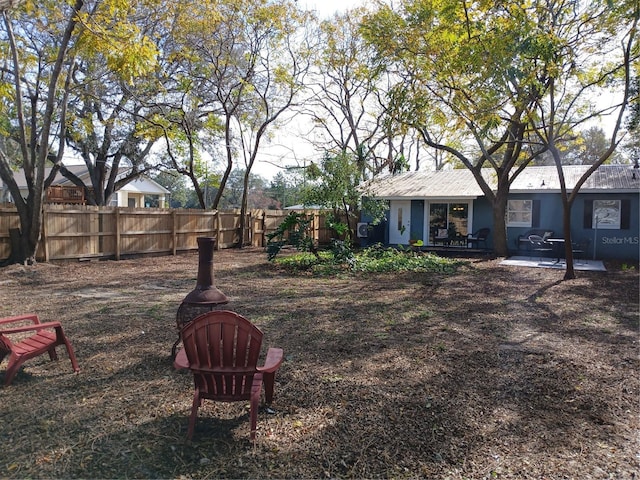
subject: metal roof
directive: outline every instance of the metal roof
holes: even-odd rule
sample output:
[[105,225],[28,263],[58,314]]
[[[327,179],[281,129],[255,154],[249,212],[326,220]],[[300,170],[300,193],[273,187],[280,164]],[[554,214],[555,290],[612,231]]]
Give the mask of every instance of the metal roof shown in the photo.
[[[637,192],[640,186],[640,172],[631,165],[602,165],[587,180],[579,190],[584,193],[591,192]],[[555,166],[546,166],[542,167],[528,167],[514,180],[509,191],[515,192],[520,191],[526,192],[534,190],[543,192],[554,191],[560,191],[560,184],[557,171]],[[580,178],[590,167],[589,165],[572,165],[563,167],[566,185],[568,190],[572,190]]]
[[[393,175],[387,175],[376,178],[362,185],[363,194],[371,197],[387,199],[416,198],[476,198],[484,195],[469,169],[454,169],[450,170],[409,172]],[[597,192],[638,192],[640,187],[640,172],[629,165],[605,165],[598,168],[580,189],[582,193]],[[557,171],[555,166],[526,167],[511,184],[510,193],[532,193],[536,192],[553,193],[561,191]],[[563,167],[567,189],[571,191],[579,179],[590,166],[574,165]],[[491,169],[482,169],[482,175],[494,192],[496,188],[495,170]]]

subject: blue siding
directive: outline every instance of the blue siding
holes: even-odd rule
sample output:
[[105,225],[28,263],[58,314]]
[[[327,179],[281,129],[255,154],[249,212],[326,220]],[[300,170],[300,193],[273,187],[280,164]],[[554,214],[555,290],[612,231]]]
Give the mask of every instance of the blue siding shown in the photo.
[[[361,247],[366,247],[377,243],[388,244],[388,224],[387,220],[383,220],[377,225],[371,225],[372,217],[361,212],[360,222],[365,222],[370,223],[368,237],[362,238],[357,238]],[[385,218],[388,219],[389,215],[389,209],[385,213]]]
[[[580,194],[573,203],[571,214],[571,234],[573,242],[588,243],[588,249],[586,257],[599,259],[639,260],[640,254],[640,248],[638,234],[640,230],[640,217],[638,195],[608,193],[606,194]],[[628,200],[630,204],[629,229],[617,229],[597,230],[584,225],[585,205],[587,201],[600,200],[604,199]],[[555,237],[563,237],[563,208],[560,194],[539,194],[511,194],[510,199],[530,199],[539,201],[540,213],[539,222],[530,227],[553,231]],[[508,248],[516,250],[518,236],[524,234],[530,228],[518,227],[507,227]]]
[[[640,244],[639,240],[640,222],[640,215],[638,195],[628,194],[610,194],[606,195],[586,194],[579,195],[574,203],[571,220],[571,230],[574,241],[583,238],[590,239],[590,249],[588,258],[593,258],[595,245],[595,258],[600,259],[640,260]],[[629,228],[619,229],[605,229],[585,228],[584,221],[586,202],[592,200],[601,200],[603,199],[628,200],[630,204],[629,217]]]
[[[571,218],[571,233],[573,242],[589,241],[586,257],[599,259],[640,260],[640,196],[636,193],[607,193],[605,194],[580,194],[573,203]],[[563,207],[559,193],[531,193],[529,194],[511,194],[509,199],[528,199],[536,201],[539,208],[539,216],[534,216],[534,224],[530,227],[507,227],[507,244],[510,251],[516,253],[518,245],[517,238],[531,229],[541,229],[553,231],[555,237],[563,237]],[[625,200],[629,202],[629,228],[619,229],[595,229],[585,225],[585,202],[604,199]],[[479,228],[487,227],[492,230],[487,243],[488,248],[493,248],[493,220],[492,207],[485,198],[478,198],[473,203],[473,218],[470,232],[476,232]],[[413,199],[411,203],[411,237],[417,239],[423,237],[425,206],[425,201]],[[363,247],[377,242],[388,244],[388,227],[385,220],[371,231],[368,238],[360,240]],[[361,221],[371,221],[364,215]]]
[[536,207],[539,211],[539,215],[534,216],[534,220],[531,227],[507,227],[507,247],[515,253],[518,249],[518,238],[527,232],[532,229],[538,229],[546,231],[553,231],[553,237],[563,237],[563,208],[561,198],[559,194],[530,193],[532,194],[510,194],[509,198],[515,200],[532,200],[539,203]]
[[486,198],[482,197],[473,201],[473,215],[472,224],[470,227],[470,233],[476,232],[481,228],[490,228],[491,231],[487,240],[487,249],[493,249],[493,211],[492,207]]

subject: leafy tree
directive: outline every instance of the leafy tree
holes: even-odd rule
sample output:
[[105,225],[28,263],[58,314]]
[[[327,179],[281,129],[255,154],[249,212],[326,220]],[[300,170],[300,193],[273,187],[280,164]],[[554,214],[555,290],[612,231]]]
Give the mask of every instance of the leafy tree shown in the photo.
[[295,105],[296,100],[304,87],[304,79],[309,69],[309,59],[312,48],[309,42],[308,23],[311,17],[298,8],[296,4],[287,0],[276,2],[267,2],[258,9],[257,24],[251,25],[247,37],[253,53],[258,61],[250,82],[251,88],[245,92],[247,94],[241,109],[236,112],[235,117],[240,135],[245,171],[243,196],[241,206],[240,238],[244,238],[246,213],[248,205],[250,174],[260,151],[262,142],[268,140],[269,131],[276,127],[279,119]]
[[[150,1],[146,2],[130,2],[129,6],[116,11],[109,24],[101,25],[97,34],[101,36],[99,40],[93,37],[84,39],[87,48],[75,51],[67,108],[66,143],[85,163],[89,175],[86,183],[61,164],[61,173],[75,184],[84,188],[88,203],[96,205],[106,205],[113,193],[128,183],[154,168],[151,151],[160,136],[159,132],[146,128],[146,118],[157,110],[153,104],[159,89],[158,69],[143,70],[138,66],[132,65],[133,70],[114,68],[121,60],[110,60],[111,52],[104,52],[100,45],[102,41],[115,42],[123,46],[129,61],[136,62],[136,56],[150,60],[156,65],[164,45],[160,39],[165,38],[164,19],[166,14],[163,2]],[[126,38],[134,34],[139,43],[134,50],[127,46]],[[102,37],[104,28],[108,30],[112,39]]]
[[261,176],[254,174],[248,174],[249,181],[247,187],[245,188],[246,171],[242,169],[236,169],[231,172],[224,192],[220,204],[220,208],[241,208],[244,192],[248,192],[247,196],[248,206],[251,208],[259,208],[258,202],[262,202],[262,198],[266,189],[266,180]]
[[[269,194],[276,202],[276,208],[283,208],[287,206],[296,205],[302,202],[302,189],[305,181],[304,179],[305,173],[300,174],[299,170],[297,169],[288,169],[284,172],[278,172],[271,181],[268,190]],[[305,171],[307,167],[300,167]]]
[[175,172],[169,171],[163,171],[151,176],[152,179],[170,191],[170,208],[189,208],[187,207],[189,200],[190,192],[185,183],[185,177]]
[[[558,146],[558,150],[561,158],[562,165],[591,165],[597,161],[600,157],[609,147],[609,140],[604,130],[600,127],[596,126],[592,126],[583,131],[579,131],[573,136],[568,135]],[[554,159],[551,152],[547,151],[532,163],[536,165],[555,165]],[[616,151],[614,151],[608,161],[608,163],[622,163],[624,160],[620,153]]]
[[215,32],[207,38],[210,43],[218,40],[215,34],[223,19],[219,2],[212,0],[196,1],[188,0],[181,2],[164,4],[167,10],[162,27],[164,34],[158,39],[162,47],[162,57],[158,75],[159,94],[150,104],[152,113],[144,118],[149,124],[147,136],[161,135],[166,146],[162,159],[163,165],[187,177],[192,186],[195,203],[190,200],[187,205],[204,209],[212,205],[215,209],[222,189],[220,175],[213,172],[220,154],[230,147],[230,142],[224,140],[224,126],[220,120],[221,107],[208,91],[212,89],[207,73],[202,66],[207,61],[199,56],[194,44],[199,45],[204,32]]
[[[240,159],[245,173],[241,210],[247,210],[250,174],[264,142],[282,114],[290,108],[302,87],[302,79],[308,67],[307,57],[310,51],[303,31],[308,17],[290,0],[226,0],[222,2],[204,1],[194,11],[185,12],[178,34],[184,60],[184,80],[193,96],[199,100],[200,108],[209,110],[209,121],[218,125],[221,133],[224,168],[213,204],[214,209],[221,203],[228,181]],[[244,234],[245,224],[241,222],[241,239]]]
[[358,209],[361,196],[361,192],[357,188],[360,177],[359,167],[347,153],[341,153],[334,156],[327,154],[319,165],[311,164],[307,173],[310,183],[303,189],[303,200],[306,205],[318,205],[333,210],[334,222],[339,222],[339,218],[345,218],[347,229],[344,233],[347,239],[351,239],[356,226]]
[[208,115],[207,111],[198,110],[198,106],[186,107],[190,94],[184,93],[179,104],[166,109],[166,113],[161,116],[156,116],[153,121],[155,127],[161,130],[165,141],[166,149],[164,165],[189,179],[196,197],[199,208],[204,209],[212,205],[216,206],[220,190],[220,175],[212,171],[207,155],[203,155],[203,145],[209,142],[215,143],[218,138],[218,128],[202,118]]
[[[109,68],[128,81],[140,74],[145,74],[153,64],[154,49],[136,26],[128,21],[129,2],[120,0],[55,2],[46,0],[35,5],[32,1],[22,2],[13,9],[2,11],[3,28],[0,37],[5,56],[0,89],[0,107],[3,117],[8,119],[0,133],[0,177],[8,186],[16,206],[20,220],[22,261],[34,264],[41,233],[44,200],[46,189],[61,166],[67,134],[69,99],[74,78],[82,76],[74,57],[93,58],[98,62],[106,62]],[[24,171],[28,189],[27,196],[23,198],[13,175],[13,170],[16,166]],[[50,161],[54,168],[49,176],[45,178],[45,165]]]
[[[623,145],[624,148],[632,162],[637,166],[640,162],[640,82],[640,78],[636,69],[630,87],[630,101],[628,111],[628,116],[626,120],[626,124],[628,135]],[[640,173],[635,174],[639,175]]]
[[[575,153],[576,163],[583,165],[591,165],[600,159],[603,153],[607,152],[609,145],[609,139],[604,130],[600,127],[591,127],[579,133],[580,143],[580,149]],[[618,151],[613,151],[607,161],[609,163],[621,163],[622,159]]]

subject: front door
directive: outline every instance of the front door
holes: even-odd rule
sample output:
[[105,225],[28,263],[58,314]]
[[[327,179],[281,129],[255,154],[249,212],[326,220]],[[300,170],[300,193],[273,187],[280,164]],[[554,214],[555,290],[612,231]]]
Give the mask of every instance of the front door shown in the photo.
[[437,239],[447,239],[449,244],[462,244],[469,233],[468,229],[470,205],[465,202],[444,202],[438,203],[434,202],[429,204],[429,217],[428,221],[429,225],[429,244],[434,245]]
[[408,244],[411,230],[411,201],[390,201],[389,232],[389,243],[404,245]]

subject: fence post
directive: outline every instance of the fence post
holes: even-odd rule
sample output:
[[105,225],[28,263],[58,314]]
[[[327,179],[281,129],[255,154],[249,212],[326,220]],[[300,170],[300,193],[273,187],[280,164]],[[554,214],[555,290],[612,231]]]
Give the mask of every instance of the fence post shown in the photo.
[[173,209],[171,213],[172,217],[172,255],[175,256],[177,255],[177,213],[175,209]]
[[221,223],[221,217],[220,210],[216,210],[215,213],[214,217],[216,229],[216,250],[220,250],[221,248],[222,240]]
[[320,230],[320,224],[318,212],[314,211],[313,214],[312,226],[313,234],[312,233],[314,243],[319,244],[320,238],[319,232]]
[[49,247],[48,232],[47,223],[49,218],[48,211],[47,207],[45,205],[43,208],[42,232],[42,238],[44,254],[44,261],[49,263]]
[[120,218],[120,207],[116,207],[115,210],[115,251],[116,249],[115,258],[116,260],[120,260],[121,248],[120,235],[121,231]]

